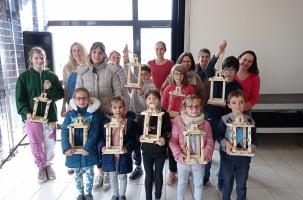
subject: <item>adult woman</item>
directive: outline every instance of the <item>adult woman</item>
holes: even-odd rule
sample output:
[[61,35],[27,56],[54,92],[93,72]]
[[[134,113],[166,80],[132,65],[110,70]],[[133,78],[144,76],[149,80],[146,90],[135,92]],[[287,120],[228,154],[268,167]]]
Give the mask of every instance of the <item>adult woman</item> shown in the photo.
[[166,53],[166,44],[162,41],[158,41],[155,45],[156,59],[148,61],[148,65],[152,66],[151,67],[151,72],[152,80],[158,90],[160,90],[161,87],[163,83],[166,79],[170,72],[174,64],[173,61],[169,60],[164,58],[164,54]]
[[101,42],[95,42],[90,49],[89,58],[89,62],[84,66],[79,69],[77,78],[76,83],[76,88],[83,87],[87,88],[91,96],[97,98],[101,101],[101,105],[100,109],[102,113],[110,113],[110,101],[113,96],[121,96],[122,94],[121,85],[117,75],[111,65],[107,64],[107,56],[105,52],[105,45]]
[[77,69],[82,65],[86,63],[87,63],[87,53],[83,45],[77,42],[75,42],[71,45],[70,49],[70,53],[68,61],[66,65],[64,66],[63,71],[63,77],[64,93],[64,97],[61,112],[61,116],[64,117],[66,113],[66,103],[69,103],[69,101],[72,97],[75,87],[77,75]]
[[240,64],[239,69],[235,77],[235,80],[242,86],[244,94],[246,99],[246,103],[244,109],[245,111],[250,112],[253,107],[258,101],[259,98],[260,84],[259,69],[258,71],[257,58],[255,52],[250,50],[247,50],[240,54],[238,58]]
[[[177,62],[177,64],[182,64],[185,68],[187,71],[188,82],[194,87],[196,95],[200,97],[205,103],[205,89],[203,83],[198,75],[196,74],[195,69],[195,62],[193,56],[191,52],[184,52],[178,57]],[[164,89],[168,86],[169,82],[168,78],[167,78],[161,87],[161,93],[163,93]]]
[[[105,52],[105,45],[101,42],[94,42],[90,48],[89,57],[89,62],[85,65],[79,68],[78,74],[76,82],[76,88],[83,87],[87,89],[92,97],[94,97],[100,100],[101,104],[100,108],[101,112],[106,114],[111,112],[110,102],[113,96],[122,96],[121,84],[115,71],[111,65],[107,63],[107,56]],[[104,174],[101,168],[101,163],[98,164],[99,174],[95,180],[94,186],[95,190],[103,185],[103,189],[109,189],[110,187],[108,174]]]

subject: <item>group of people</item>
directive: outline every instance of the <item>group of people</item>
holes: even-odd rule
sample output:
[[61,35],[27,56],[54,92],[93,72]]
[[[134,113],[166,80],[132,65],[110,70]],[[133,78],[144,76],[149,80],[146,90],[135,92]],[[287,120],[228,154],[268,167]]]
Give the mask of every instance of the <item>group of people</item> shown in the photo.
[[[93,199],[92,190],[101,187],[112,190],[112,200],[121,200],[126,199],[127,178],[128,173],[130,179],[135,179],[143,175],[142,160],[145,174],[145,194],[147,200],[156,199],[161,199],[163,182],[163,169],[166,158],[168,158],[170,172],[166,184],[173,184],[177,182],[177,200],[183,200],[190,172],[193,174],[194,188],[194,200],[202,199],[202,190],[209,185],[210,170],[215,141],[220,144],[220,163],[218,171],[218,190],[222,191],[222,199],[230,199],[234,178],[236,178],[237,199],[246,199],[246,185],[250,163],[250,157],[244,156],[231,156],[231,144],[229,140],[230,131],[227,125],[229,119],[234,120],[236,116],[243,115],[246,119],[253,121],[250,113],[252,108],[258,101],[260,85],[260,81],[256,54],[252,51],[245,51],[238,58],[231,56],[225,58],[221,66],[224,77],[228,79],[225,89],[225,98],[227,102],[226,106],[207,105],[210,89],[209,78],[215,75],[215,64],[225,50],[227,45],[225,41],[220,44],[217,51],[212,58],[209,49],[200,49],[198,57],[199,63],[195,65],[194,56],[189,52],[185,52],[180,55],[176,63],[164,57],[166,46],[164,42],[160,41],[155,44],[156,58],[141,66],[140,75],[131,70],[130,79],[140,82],[140,88],[126,88],[128,67],[130,62],[127,45],[123,50],[123,65],[120,64],[121,54],[117,51],[113,51],[107,56],[104,44],[100,42],[93,43],[88,54],[82,44],[76,42],[71,45],[69,59],[63,70],[63,87],[56,75],[46,68],[47,63],[45,51],[39,47],[33,47],[29,53],[28,61],[31,67],[19,76],[16,86],[16,99],[17,109],[23,120],[30,143],[32,153],[38,169],[38,181],[42,183],[56,178],[55,170],[51,167],[54,156],[54,149],[56,138],[57,109],[55,102],[63,97],[63,104],[61,110],[61,116],[65,117],[61,132],[61,141],[62,151],[66,158],[65,164],[69,169],[69,173],[74,173],[76,186],[78,193],[77,200],[88,200]],[[185,162],[186,154],[183,132],[189,128],[191,124],[197,124],[199,129],[206,133],[203,137],[204,158],[208,161],[206,165],[202,164],[189,164]],[[140,142],[143,136],[144,125],[144,117],[141,113],[152,103],[157,110],[163,112],[160,138],[153,143]],[[106,129],[104,125],[110,122],[111,118],[117,119],[125,128],[123,132],[123,154],[104,154],[106,143]],[[34,104],[33,98],[39,96],[44,92],[51,101],[49,108],[48,120],[44,122],[36,122],[32,120]],[[83,117],[84,121],[89,124],[87,141],[83,143],[83,130],[76,129],[74,135],[74,143],[83,147],[80,153],[74,151],[70,143],[69,126],[76,121],[79,116]],[[119,145],[119,128],[112,128],[111,145]],[[149,130],[156,130],[158,121],[156,117],[151,117],[149,124]],[[222,96],[222,86],[218,84],[213,87],[214,96]],[[39,116],[44,115],[45,105],[40,103],[36,111]],[[256,133],[254,128],[252,134],[252,146],[254,152],[256,143]],[[172,96],[171,92],[175,91],[179,89],[183,96]],[[197,147],[191,142],[190,148],[193,152]],[[94,165],[98,167],[98,175],[94,175]],[[86,176],[86,182],[82,181],[84,172]],[[153,182],[155,186],[155,191],[153,196]],[[136,166],[133,170],[133,159]]]

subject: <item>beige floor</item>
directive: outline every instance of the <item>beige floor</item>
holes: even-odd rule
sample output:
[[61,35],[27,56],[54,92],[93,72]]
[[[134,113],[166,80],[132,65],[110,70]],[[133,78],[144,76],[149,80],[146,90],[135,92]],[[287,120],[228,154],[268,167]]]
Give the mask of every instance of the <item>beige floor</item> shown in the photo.
[[[259,137],[259,146],[256,157],[253,159],[248,182],[248,199],[265,200],[275,199],[276,200],[296,200],[303,199],[303,146],[297,144],[303,141],[303,134],[267,134]],[[68,175],[64,166],[64,157],[61,153],[60,144],[58,141],[56,148],[57,154],[55,160],[54,167],[57,173],[57,179],[40,185],[36,181],[36,168],[32,160],[29,147],[20,147],[16,156],[4,165],[3,169],[0,169],[0,199],[11,200],[25,200],[29,199],[36,200],[53,200],[57,199],[64,200],[71,200],[76,198],[77,194],[72,176]],[[127,195],[128,200],[141,200],[145,199],[145,192],[143,182],[145,177],[143,176],[137,180],[128,182]],[[217,167],[218,159],[218,152],[215,150],[214,161],[211,172],[211,186],[203,191],[204,199],[215,200],[220,199],[218,193],[215,188],[217,178],[214,172]],[[164,185],[163,190],[162,200],[176,200],[176,185],[172,186]],[[111,191],[104,191],[101,189],[93,193],[95,199],[110,199],[111,195]],[[189,184],[186,195],[186,200],[193,200],[192,188]],[[168,173],[168,163],[166,162],[164,172],[165,180]],[[235,199],[234,191],[231,199]]]

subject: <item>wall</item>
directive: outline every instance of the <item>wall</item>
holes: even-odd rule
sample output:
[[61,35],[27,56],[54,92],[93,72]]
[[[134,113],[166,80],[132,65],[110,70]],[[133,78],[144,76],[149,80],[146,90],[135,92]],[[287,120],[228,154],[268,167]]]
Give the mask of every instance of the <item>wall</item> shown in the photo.
[[258,0],[230,0],[226,1],[222,0],[188,0],[186,11],[187,21],[186,25],[185,38],[188,38],[185,44],[185,48],[193,53],[197,59],[197,53],[199,49],[205,47],[210,49],[214,53],[219,43],[225,38],[228,42],[228,46],[224,56],[233,55],[237,57],[242,51],[249,49],[254,50],[257,54],[261,80],[261,93],[266,94],[303,93],[303,83],[302,79],[303,69],[302,63],[303,43],[303,25],[302,21],[303,17],[303,1],[299,0],[268,0],[264,1]]
[[[23,42],[22,31],[37,31],[44,27],[43,23],[45,19],[41,18],[38,21],[37,5],[36,0],[1,0],[0,3],[0,126],[2,134],[2,138],[4,141],[5,150],[13,147],[18,141],[18,140],[22,135],[22,124],[21,119],[17,113],[15,102],[15,88],[18,75],[25,70],[25,61],[23,47]],[[39,6],[40,6],[43,1],[39,1]]]

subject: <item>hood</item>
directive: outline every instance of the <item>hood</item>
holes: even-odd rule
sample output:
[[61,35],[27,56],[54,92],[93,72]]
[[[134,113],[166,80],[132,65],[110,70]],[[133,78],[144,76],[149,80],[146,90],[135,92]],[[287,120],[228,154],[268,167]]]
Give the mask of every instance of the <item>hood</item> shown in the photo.
[[[97,98],[91,97],[90,98],[90,102],[86,111],[90,113],[92,113],[98,110],[101,105],[101,103]],[[70,105],[73,110],[77,111],[78,109],[77,105],[75,103],[73,97],[70,101],[69,105]]]

